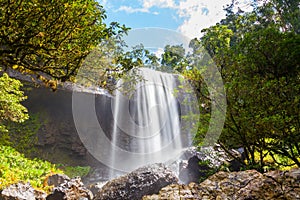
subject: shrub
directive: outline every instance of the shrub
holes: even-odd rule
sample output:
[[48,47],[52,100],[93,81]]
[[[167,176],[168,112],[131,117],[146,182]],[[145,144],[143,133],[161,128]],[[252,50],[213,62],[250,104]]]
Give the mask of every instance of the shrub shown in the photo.
[[22,154],[18,152],[13,148],[8,146],[0,146],[0,190],[11,184],[17,183],[18,181],[29,182],[34,188],[39,189],[46,191],[50,189],[48,185],[44,183],[45,178],[50,174],[55,173],[64,173],[55,166],[55,165],[43,160],[37,159],[28,159]]

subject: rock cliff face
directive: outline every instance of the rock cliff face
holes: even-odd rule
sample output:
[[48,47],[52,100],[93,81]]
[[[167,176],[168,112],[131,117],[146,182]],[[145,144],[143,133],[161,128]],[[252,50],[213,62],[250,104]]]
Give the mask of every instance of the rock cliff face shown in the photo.
[[[59,89],[54,92],[47,88],[40,87],[38,88],[29,87],[26,93],[28,97],[25,104],[31,114],[38,114],[41,121],[42,125],[38,132],[38,149],[37,156],[55,163],[64,163],[74,165],[90,165],[93,169],[88,176],[84,178],[84,183],[95,183],[101,181],[107,181],[109,178],[110,169],[94,158],[87,150],[81,141],[76,129],[74,122],[72,108],[72,91],[82,91],[71,87],[73,86],[69,86],[63,89]],[[188,149],[180,159],[172,166],[183,183],[187,183],[198,180],[201,175],[198,169],[205,170],[207,166],[203,166],[199,168],[198,160],[209,160],[213,166],[218,166],[226,160],[227,155],[219,149],[215,149],[211,146],[199,152],[194,148]],[[112,97],[104,92],[99,94],[88,93],[88,91],[84,91],[86,95],[95,95],[95,106],[97,113],[98,121],[108,138],[110,139],[114,121],[111,106],[111,101]],[[126,137],[124,140],[123,144],[125,144]]]
[[[102,91],[96,94],[91,91],[80,88],[71,84],[67,84],[63,87],[54,92],[47,88],[42,87],[36,88],[29,86],[25,93],[28,97],[25,104],[31,114],[38,114],[38,118],[42,125],[37,134],[38,138],[38,149],[37,156],[55,163],[61,163],[71,165],[90,165],[93,169],[90,174],[84,178],[84,182],[95,183],[101,181],[107,181],[109,178],[110,169],[92,156],[88,151],[81,141],[74,122],[72,106],[72,98],[73,92],[80,92],[87,96],[92,96],[95,100],[95,106],[98,122],[108,138],[111,138],[114,121],[114,117],[112,113],[111,101],[113,97]],[[212,147],[208,147],[198,152],[195,148],[188,149],[180,159],[171,167],[175,171],[183,183],[187,183],[199,180],[199,177],[204,175],[199,170],[203,171],[212,167],[204,165],[199,167],[198,161],[208,160],[214,166],[218,166],[228,159],[224,151]],[[129,150],[131,144],[127,134],[119,134],[123,137],[118,137],[118,141],[123,144],[122,148]],[[88,129],[84,131],[88,132]]]
[[[67,163],[77,165],[103,166],[98,161],[91,156],[81,141],[78,134],[74,123],[72,111],[72,89],[60,89],[54,92],[47,88],[42,87],[38,88],[29,87],[26,91],[28,98],[23,104],[28,108],[30,114],[38,114],[40,121],[42,125],[37,134],[38,138],[38,142],[37,146],[39,150],[38,155],[46,159],[56,163]],[[97,105],[97,112],[107,112],[107,116],[100,118],[103,115],[99,115],[99,122],[102,128],[109,132],[112,118],[110,118],[109,110],[109,106],[102,106],[110,101],[110,96],[98,94],[95,98]],[[93,94],[86,93],[86,95],[95,95]]]
[[228,200],[234,199],[235,200],[257,200],[261,199],[268,200],[277,200],[281,199],[288,200],[293,200],[300,199],[300,169],[295,169],[288,171],[273,171],[263,174],[260,173],[254,170],[243,171],[239,172],[219,172],[213,175],[200,184],[191,183],[188,185],[173,184],[161,189],[158,195],[144,196],[142,200],[167,199],[187,199]]

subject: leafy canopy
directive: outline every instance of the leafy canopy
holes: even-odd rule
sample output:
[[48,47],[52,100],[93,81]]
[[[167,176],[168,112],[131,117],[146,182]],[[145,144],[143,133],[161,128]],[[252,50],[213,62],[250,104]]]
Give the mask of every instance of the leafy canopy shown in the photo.
[[98,45],[102,41],[111,37],[115,37],[127,31],[127,28],[116,23],[113,23],[108,27],[103,21],[106,17],[103,7],[97,2],[93,0],[88,0],[84,1],[78,0],[73,1],[67,0],[48,1],[36,0],[29,1],[15,0],[8,1],[4,0],[0,0],[0,51],[1,67],[5,69],[12,68],[27,74],[36,74],[41,80],[49,80],[51,79],[64,81],[73,79],[84,58],[89,54],[92,49]]
[[244,13],[233,13],[233,4],[228,9],[227,17],[214,26],[203,30],[204,34],[199,43],[205,47],[216,63],[226,86],[228,108],[225,125],[220,140],[226,148],[237,147],[243,147],[245,151],[245,160],[244,164],[262,171],[270,167],[291,166],[300,166],[300,142],[299,105],[300,65],[299,60],[300,54],[299,17],[299,0],[293,1],[272,0],[267,2],[253,1],[254,8],[252,12]]

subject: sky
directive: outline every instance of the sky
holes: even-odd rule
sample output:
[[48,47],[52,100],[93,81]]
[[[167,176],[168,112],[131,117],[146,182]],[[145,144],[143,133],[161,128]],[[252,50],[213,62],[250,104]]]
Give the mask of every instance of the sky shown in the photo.
[[[151,27],[169,29],[184,35],[190,38],[201,37],[201,31],[203,28],[207,28],[215,24],[225,17],[225,13],[223,9],[227,4],[231,3],[232,0],[98,0],[99,3],[104,6],[108,18],[105,22],[109,23],[115,21],[125,25],[133,29]],[[245,10],[249,9],[249,0],[242,0],[235,6]]]

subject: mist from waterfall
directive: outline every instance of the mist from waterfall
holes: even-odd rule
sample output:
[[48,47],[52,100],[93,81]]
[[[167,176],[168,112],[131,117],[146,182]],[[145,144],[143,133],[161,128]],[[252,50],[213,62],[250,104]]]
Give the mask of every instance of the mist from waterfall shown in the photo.
[[[134,92],[129,95],[123,95],[121,91],[116,91],[114,99],[111,103],[114,121],[111,136],[111,142],[114,149],[110,156],[111,160],[110,167],[113,169],[118,169],[122,166],[126,166],[126,169],[132,170],[138,167],[153,163],[165,162],[179,156],[183,149],[191,145],[191,137],[189,131],[183,131],[181,117],[183,113],[189,113],[189,105],[182,104],[182,100],[189,97],[178,96],[178,91],[182,89],[182,83],[179,79],[179,75],[165,73],[156,71],[147,68],[143,68],[139,70],[144,80],[137,84]],[[112,169],[111,177],[115,176]]]

